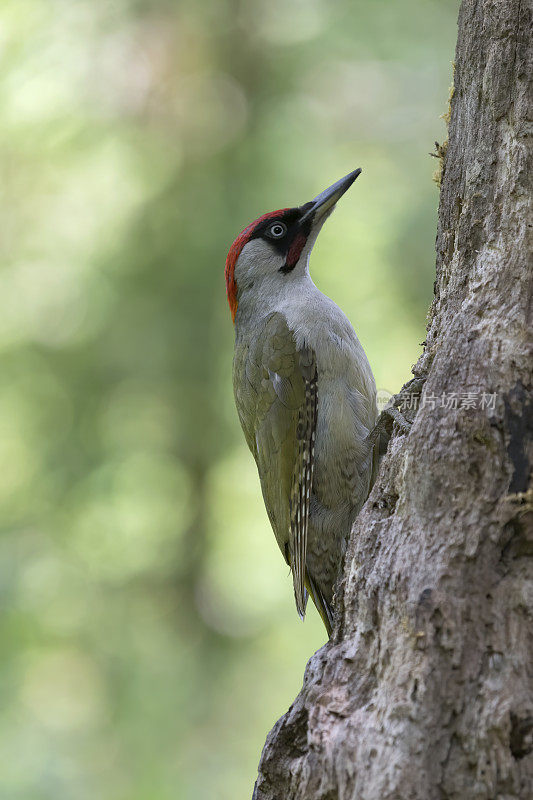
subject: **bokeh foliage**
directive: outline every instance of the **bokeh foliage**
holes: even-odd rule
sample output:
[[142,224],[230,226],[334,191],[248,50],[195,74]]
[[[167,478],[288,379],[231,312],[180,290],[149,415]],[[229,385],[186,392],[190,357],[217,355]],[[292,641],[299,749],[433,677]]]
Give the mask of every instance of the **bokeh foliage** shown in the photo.
[[14,800],[232,800],[249,797],[264,735],[299,689],[306,659],[325,639],[314,609],[303,626],[294,611],[291,584],[263,510],[255,469],[240,432],[231,394],[232,327],[224,293],[223,264],[230,242],[251,219],[272,208],[301,204],[356,166],[364,172],[323,231],[312,260],[313,278],[348,313],[367,351],[380,388],[397,391],[417,357],[431,292],[437,197],[428,150],[446,133],[438,115],[445,110],[455,35],[456,0],[270,0],[111,0],[3,0],[1,8],[2,267],[0,273],[1,435],[0,642],[0,796]]

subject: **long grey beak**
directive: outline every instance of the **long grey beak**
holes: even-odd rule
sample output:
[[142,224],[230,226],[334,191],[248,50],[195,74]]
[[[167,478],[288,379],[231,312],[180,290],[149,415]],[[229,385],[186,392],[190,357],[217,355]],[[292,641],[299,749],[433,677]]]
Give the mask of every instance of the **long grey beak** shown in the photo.
[[323,217],[337,202],[340,198],[351,186],[362,170],[358,168],[338,181],[318,195],[312,202],[312,204],[301,219],[300,224],[312,217],[319,219]]

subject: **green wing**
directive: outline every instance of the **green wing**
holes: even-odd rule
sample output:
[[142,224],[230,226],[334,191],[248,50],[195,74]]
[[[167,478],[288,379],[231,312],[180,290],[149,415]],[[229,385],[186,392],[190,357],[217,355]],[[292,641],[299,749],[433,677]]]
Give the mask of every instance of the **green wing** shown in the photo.
[[256,459],[265,503],[279,545],[292,571],[297,612],[303,617],[307,601],[306,578],[306,557],[309,508],[314,466],[314,449],[317,414],[317,370],[314,352],[309,347],[297,348],[294,336],[282,314],[275,313],[268,319],[264,333],[257,345],[254,362],[258,372],[254,382],[257,386],[254,439],[252,450]]

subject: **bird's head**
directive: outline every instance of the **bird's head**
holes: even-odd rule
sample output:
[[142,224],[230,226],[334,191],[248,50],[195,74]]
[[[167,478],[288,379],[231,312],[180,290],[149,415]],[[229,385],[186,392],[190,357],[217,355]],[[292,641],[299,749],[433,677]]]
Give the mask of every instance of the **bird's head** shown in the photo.
[[281,209],[263,215],[247,226],[234,241],[227,256],[225,271],[228,301],[234,322],[241,293],[248,288],[261,285],[264,281],[282,284],[292,276],[305,273],[310,252],[324,222],[334,209],[336,203],[360,174],[361,169],[356,169],[321,193],[313,200],[299,207]]

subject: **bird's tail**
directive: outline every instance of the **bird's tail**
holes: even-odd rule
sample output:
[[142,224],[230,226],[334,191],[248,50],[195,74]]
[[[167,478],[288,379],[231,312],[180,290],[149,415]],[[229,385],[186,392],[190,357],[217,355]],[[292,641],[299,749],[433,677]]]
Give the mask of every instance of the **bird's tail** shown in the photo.
[[306,584],[313,601],[324,623],[329,637],[331,637],[333,626],[333,612],[331,607],[317,584],[307,570],[306,573]]

